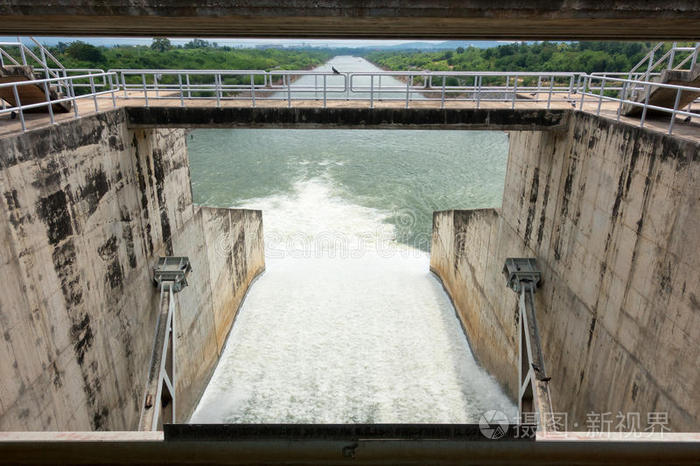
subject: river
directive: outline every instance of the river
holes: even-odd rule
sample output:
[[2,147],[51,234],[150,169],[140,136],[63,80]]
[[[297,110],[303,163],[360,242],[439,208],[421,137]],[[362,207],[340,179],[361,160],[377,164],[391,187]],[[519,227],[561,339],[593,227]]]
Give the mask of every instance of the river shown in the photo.
[[[499,206],[503,189],[508,143],[505,133],[468,131],[314,130],[240,130],[194,130],[188,140],[193,192],[196,203],[217,206],[263,209],[267,269],[251,288],[233,326],[218,366],[190,422],[200,423],[403,423],[428,422],[451,423],[477,422],[481,413],[495,408],[514,418],[517,410],[492,377],[475,362],[447,294],[429,270],[429,250],[432,210]],[[340,71],[377,69],[358,57],[336,57],[323,67],[335,66]]]

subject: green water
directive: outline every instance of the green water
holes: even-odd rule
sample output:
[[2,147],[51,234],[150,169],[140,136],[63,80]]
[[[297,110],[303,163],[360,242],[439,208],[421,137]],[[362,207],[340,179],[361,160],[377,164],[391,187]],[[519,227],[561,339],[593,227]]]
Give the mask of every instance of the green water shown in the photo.
[[[497,207],[501,204],[508,146],[507,136],[500,132],[375,130],[236,130],[196,130],[188,138],[193,193],[196,203],[215,206],[255,208],[263,211],[266,271],[248,291],[211,380],[190,422],[201,423],[333,423],[476,422],[488,410],[497,410],[513,418],[518,410],[494,380],[474,359],[450,301],[438,281],[428,270],[432,215],[433,210]],[[371,64],[358,57],[336,57],[324,66],[334,66],[341,71],[374,69]],[[382,86],[393,85],[385,79]]]
[[[245,129],[227,130],[193,130],[188,139],[193,195],[196,203],[218,207],[251,206],[250,200],[292,195],[306,182],[320,182],[327,186],[329,195],[348,203],[376,210],[384,222],[394,226],[395,241],[423,250],[429,250],[432,214],[435,210],[500,207],[507,159],[508,141],[506,133],[483,131],[344,130],[275,130]],[[322,199],[308,208],[322,208]]]

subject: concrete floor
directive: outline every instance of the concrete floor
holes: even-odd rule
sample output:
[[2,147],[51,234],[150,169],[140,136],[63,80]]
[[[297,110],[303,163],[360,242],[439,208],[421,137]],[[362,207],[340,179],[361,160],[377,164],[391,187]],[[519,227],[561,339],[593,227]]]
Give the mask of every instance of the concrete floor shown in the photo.
[[[78,115],[84,116],[118,107],[144,107],[146,103],[142,92],[132,92],[127,99],[122,94],[113,101],[111,97],[85,98],[78,101]],[[162,93],[157,97],[155,92],[149,92],[148,104],[153,107],[175,107],[179,106],[207,108],[214,108],[218,106],[215,99],[199,100],[182,100],[176,95],[169,96]],[[595,98],[588,97],[584,100],[583,111],[592,114],[599,113],[602,118],[617,120],[618,105],[616,102],[602,102],[600,106]],[[685,139],[700,142],[700,118],[693,118],[691,122],[686,123],[680,118],[676,118],[673,129],[673,135]],[[262,107],[281,108],[289,106],[287,100],[265,100],[257,99],[254,106],[251,99],[221,100],[220,107]],[[1,115],[0,120],[0,138],[14,135],[22,131],[19,115],[14,121],[7,115]],[[44,113],[24,114],[27,131],[51,125],[49,114]],[[514,108],[518,110],[547,109],[546,94],[525,100],[516,101]],[[328,100],[326,106],[333,108],[370,108],[370,100]],[[644,126],[653,131],[668,133],[669,117],[646,118]],[[572,102],[579,108],[580,96],[570,100],[561,99],[552,101],[549,108],[554,109],[574,109]],[[291,100],[291,108],[323,108],[323,100],[298,100]],[[477,109],[476,101],[447,101],[444,108],[457,109]],[[481,101],[478,108],[487,109],[509,109],[513,107],[511,102],[503,102]],[[441,101],[415,100],[409,102],[409,108],[440,108]],[[374,108],[405,108],[405,100],[374,101]],[[55,114],[55,123],[75,118],[75,112]],[[639,127],[639,118],[620,116],[620,121]]]

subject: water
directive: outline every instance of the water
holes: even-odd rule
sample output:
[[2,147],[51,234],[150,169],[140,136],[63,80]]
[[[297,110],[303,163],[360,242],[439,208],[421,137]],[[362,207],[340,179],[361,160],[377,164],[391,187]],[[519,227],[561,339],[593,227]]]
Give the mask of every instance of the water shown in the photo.
[[267,270],[252,287],[238,315],[217,368],[190,422],[204,423],[340,423],[477,422],[481,413],[495,408],[514,418],[516,409],[491,376],[475,363],[452,307],[439,282],[429,273],[429,244],[432,210],[500,206],[507,151],[507,136],[497,132],[312,130],[194,130],[189,145],[193,191],[196,203],[263,209]]
[[[370,94],[369,90],[373,85],[374,99],[404,99],[406,95],[406,83],[392,76],[385,76],[372,78],[368,76],[355,76],[352,81],[348,80],[348,89],[345,89],[345,77],[341,74],[352,72],[377,72],[384,71],[361,57],[347,56],[336,56],[324,64],[314,69],[314,71],[332,72],[333,66],[341,75],[326,76],[326,95],[328,99],[346,98],[351,99],[370,99]],[[323,77],[319,76],[303,75],[293,81],[290,91],[292,98],[313,99],[323,99]],[[410,97],[413,101],[422,99],[421,94],[411,91]],[[274,95],[275,98],[287,98],[287,90]],[[417,77],[413,84],[417,86],[423,84]]]

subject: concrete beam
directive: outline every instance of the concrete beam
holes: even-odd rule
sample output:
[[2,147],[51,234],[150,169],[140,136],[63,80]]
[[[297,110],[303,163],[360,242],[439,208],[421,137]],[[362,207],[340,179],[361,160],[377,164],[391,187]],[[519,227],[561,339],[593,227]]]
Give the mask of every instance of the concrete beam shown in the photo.
[[[610,465],[614,464],[655,465],[696,465],[700,447],[696,434],[647,434],[637,440],[626,440],[612,432],[589,440],[574,432],[559,433],[555,439],[522,440],[508,437],[496,440],[488,439],[478,432],[471,436],[467,425],[401,425],[398,437],[387,438],[371,432],[387,432],[386,425],[377,424],[368,426],[296,425],[251,425],[254,435],[240,435],[245,426],[191,426],[193,435],[186,438],[170,439],[161,440],[162,433],[126,432],[60,432],[0,433],[0,455],[7,464],[37,465],[58,464],[110,465],[125,464],[242,464],[322,464],[335,465],[382,464],[499,465],[507,464],[528,465]],[[213,429],[221,429],[222,435],[210,435]]]
[[565,129],[569,110],[538,110],[482,109],[366,108],[337,107],[333,108],[225,107],[220,108],[202,107],[125,107],[130,127],[139,128],[173,127],[182,128],[261,128],[376,129],[447,129],[532,131]]
[[115,36],[223,37],[370,38],[463,39],[700,39],[700,4],[692,0],[619,0],[615,2],[602,2],[598,0],[509,0],[498,2],[490,0],[423,0],[411,1],[385,0],[239,0],[210,0],[194,3],[189,0],[115,0],[107,2],[96,2],[92,0],[16,0],[0,4],[0,34]]

